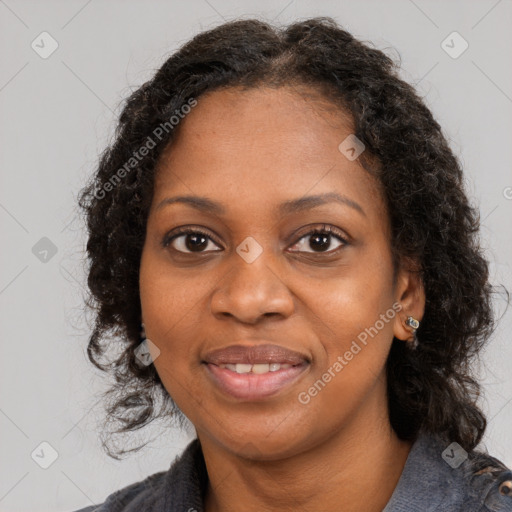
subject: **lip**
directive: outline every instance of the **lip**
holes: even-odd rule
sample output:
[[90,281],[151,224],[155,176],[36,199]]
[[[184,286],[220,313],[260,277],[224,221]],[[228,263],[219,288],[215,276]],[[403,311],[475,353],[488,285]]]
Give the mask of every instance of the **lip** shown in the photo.
[[204,362],[217,365],[224,364],[241,364],[276,363],[298,365],[310,362],[308,357],[300,353],[275,344],[264,343],[266,344],[248,345],[238,344],[208,352],[204,358]]
[[[273,344],[247,346],[241,345],[235,345],[209,352],[203,361],[209,377],[216,387],[226,394],[239,400],[252,401],[260,401],[276,395],[292,385],[309,369],[310,361],[308,357],[295,351]],[[290,367],[261,374],[247,373],[240,374],[227,368],[223,368],[218,365],[231,364],[244,364],[275,363],[293,365]]]

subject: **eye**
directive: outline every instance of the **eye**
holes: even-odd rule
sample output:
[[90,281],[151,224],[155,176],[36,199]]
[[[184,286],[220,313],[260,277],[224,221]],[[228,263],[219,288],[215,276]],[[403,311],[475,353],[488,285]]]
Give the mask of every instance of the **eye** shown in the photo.
[[[178,252],[185,254],[215,252],[223,250],[213,238],[210,233],[199,228],[183,227],[175,230],[164,237],[162,244],[165,247],[171,246]],[[331,226],[323,225],[304,234],[292,247],[302,252],[332,254],[342,247],[348,245],[348,241],[344,237],[343,233]],[[329,250],[334,240],[337,240],[339,245]]]
[[185,254],[211,252],[219,252],[216,250],[211,251],[211,246],[218,247],[218,246],[213,240],[210,234],[198,228],[178,228],[178,229],[166,235],[162,243],[163,247],[168,247],[170,245],[177,251]]
[[[299,248],[299,252],[320,253],[327,253],[331,254],[337,251],[341,247],[348,245],[348,241],[345,239],[343,234],[335,228],[331,226],[324,225],[310,231],[301,237],[291,248]],[[339,245],[330,250],[328,250],[332,243],[336,238],[339,242]]]

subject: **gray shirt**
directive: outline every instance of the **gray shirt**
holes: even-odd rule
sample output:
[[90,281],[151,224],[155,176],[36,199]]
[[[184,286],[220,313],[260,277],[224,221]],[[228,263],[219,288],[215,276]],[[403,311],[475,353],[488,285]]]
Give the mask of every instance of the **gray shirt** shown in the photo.
[[[498,460],[485,453],[474,450],[467,454],[457,443],[447,443],[439,438],[428,434],[420,434],[412,446],[399,481],[388,503],[382,512],[512,512],[512,472]],[[101,504],[80,509],[74,512],[203,512],[203,498],[208,480],[206,469],[199,441],[195,439],[186,448],[181,456],[177,457],[168,470],[159,472],[113,493]]]

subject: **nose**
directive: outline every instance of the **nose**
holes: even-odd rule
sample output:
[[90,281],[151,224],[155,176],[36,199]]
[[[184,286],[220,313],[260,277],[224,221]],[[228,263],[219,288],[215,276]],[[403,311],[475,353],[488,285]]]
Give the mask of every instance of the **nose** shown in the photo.
[[295,309],[294,296],[277,269],[277,265],[272,265],[271,258],[266,256],[266,250],[261,255],[254,261],[249,263],[236,253],[232,255],[233,260],[230,270],[217,286],[211,298],[211,308],[213,315],[221,318],[232,317],[243,323],[250,324],[258,323],[263,318],[274,316],[285,318],[291,316]]

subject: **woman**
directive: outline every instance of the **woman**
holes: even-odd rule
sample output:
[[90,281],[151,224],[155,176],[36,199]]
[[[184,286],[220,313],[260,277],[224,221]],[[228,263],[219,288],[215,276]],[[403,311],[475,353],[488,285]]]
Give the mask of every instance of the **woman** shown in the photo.
[[[342,511],[512,511],[512,472],[496,459],[475,449],[485,432],[486,419],[476,402],[480,390],[469,364],[490,336],[494,325],[487,263],[478,247],[478,214],[464,194],[462,171],[437,123],[412,87],[399,79],[393,62],[382,52],[361,43],[326,17],[296,23],[281,30],[255,20],[230,22],[195,37],[164,63],[154,77],[131,95],[121,115],[116,139],[103,155],[97,173],[79,200],[88,218],[89,284],[97,315],[87,354],[96,366],[115,375],[108,418],[122,422],[118,432],[130,432],[147,424],[157,416],[191,420],[198,436],[170,467],[111,495],[103,504],[83,511]],[[108,348],[113,334],[123,351],[109,367]]]

